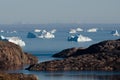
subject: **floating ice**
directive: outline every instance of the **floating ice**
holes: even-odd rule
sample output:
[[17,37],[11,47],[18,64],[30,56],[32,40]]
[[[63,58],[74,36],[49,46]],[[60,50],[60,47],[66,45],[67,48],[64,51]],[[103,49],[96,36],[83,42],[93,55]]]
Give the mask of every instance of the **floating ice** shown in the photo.
[[116,31],[112,31],[112,35],[115,36],[120,36],[120,35],[117,30]]
[[31,32],[28,32],[27,37],[28,38],[37,38],[37,35]]
[[21,39],[17,37],[5,37],[9,40],[8,41],[16,44],[22,47],[26,46],[25,45],[25,42]]
[[41,30],[39,29],[35,29],[34,32],[41,32]]
[[76,33],[77,32],[76,29],[70,29],[69,33]]
[[40,38],[45,38],[50,39],[51,38],[55,38],[55,35],[49,32],[44,32],[39,36],[37,37]]
[[10,33],[17,33],[17,31],[13,30],[15,31],[11,31]]
[[8,41],[18,45],[22,47],[26,46],[25,45],[25,42],[21,39],[17,37],[5,37],[1,35],[0,38],[0,40],[4,41]]
[[54,29],[49,32],[51,33],[55,33],[56,31],[56,29]]
[[74,35],[76,36],[72,36],[68,37],[68,41],[71,41],[82,42],[92,41],[92,39],[88,37],[86,37],[82,35]]
[[5,30],[1,30],[0,32],[3,33],[4,31]]
[[83,29],[79,28],[77,28],[76,31],[83,31]]
[[87,32],[97,32],[97,28],[90,28],[92,29],[88,29]]

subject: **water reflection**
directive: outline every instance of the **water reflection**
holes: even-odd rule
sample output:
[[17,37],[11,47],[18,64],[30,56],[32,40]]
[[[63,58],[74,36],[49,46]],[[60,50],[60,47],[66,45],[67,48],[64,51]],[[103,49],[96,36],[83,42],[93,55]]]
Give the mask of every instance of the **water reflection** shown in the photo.
[[40,80],[120,80],[120,72],[103,72],[93,71],[89,71],[75,72],[70,71],[68,72],[40,72],[37,74]]

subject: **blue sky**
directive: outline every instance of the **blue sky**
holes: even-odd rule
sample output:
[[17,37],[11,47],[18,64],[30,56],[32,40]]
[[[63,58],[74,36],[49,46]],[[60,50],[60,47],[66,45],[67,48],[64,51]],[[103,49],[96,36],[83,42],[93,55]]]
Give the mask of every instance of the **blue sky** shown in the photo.
[[47,23],[120,23],[120,0],[0,0],[0,23],[8,24],[15,23],[32,23],[36,24]]

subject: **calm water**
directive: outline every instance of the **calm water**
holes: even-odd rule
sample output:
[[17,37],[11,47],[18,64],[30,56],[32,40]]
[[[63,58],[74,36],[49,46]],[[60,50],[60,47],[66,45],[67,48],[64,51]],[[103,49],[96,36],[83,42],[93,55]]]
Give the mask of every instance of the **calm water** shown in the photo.
[[[119,39],[120,37],[112,36],[111,32],[114,30],[118,30],[119,34],[120,32],[120,24],[46,24],[32,25],[32,24],[27,25],[23,24],[25,25],[0,25],[0,30],[4,30],[4,32],[0,32],[1,35],[9,37],[14,36],[15,36],[19,37],[25,41],[26,45],[27,46],[23,47],[23,50],[31,53],[39,58],[39,62],[42,62],[55,59],[57,58],[51,58],[52,54],[56,53],[64,49],[74,47],[87,47],[92,44],[105,40],[114,39]],[[36,74],[39,78],[41,80],[120,80],[120,72],[112,72],[94,71],[76,71],[52,72],[46,72],[42,71],[40,72],[34,71],[20,70],[16,70],[14,71],[8,71],[11,72],[17,72],[17,73],[21,72],[27,74]],[[69,35],[69,30],[72,28],[78,28],[78,27],[83,29],[85,31],[76,33],[79,34],[81,34],[85,36],[89,37],[93,39],[93,41],[89,42],[77,43],[79,42],[69,42],[68,43],[67,38],[70,34]],[[26,38],[28,32],[34,32],[34,29],[39,29],[43,30],[44,29],[48,31],[53,30],[51,29],[55,29],[57,30],[55,34],[55,38],[53,39],[41,39],[37,38],[31,39]],[[91,28],[98,28],[98,31],[94,33],[90,33],[86,32],[88,28],[89,29]],[[10,33],[15,30],[18,33]]]

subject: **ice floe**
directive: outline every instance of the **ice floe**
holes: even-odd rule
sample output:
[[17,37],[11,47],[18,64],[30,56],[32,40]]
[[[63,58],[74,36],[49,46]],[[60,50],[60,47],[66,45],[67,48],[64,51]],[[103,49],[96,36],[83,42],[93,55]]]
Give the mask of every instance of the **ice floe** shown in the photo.
[[48,32],[45,30],[44,29],[40,35],[38,35],[38,38],[47,38],[45,39],[55,38],[55,35],[52,33],[55,33],[56,30],[54,30],[51,32],[52,31]]
[[48,39],[55,38],[54,32],[55,34],[56,30],[57,29],[54,29],[50,31],[48,31],[44,29],[45,30],[42,30],[38,33],[28,32],[27,37],[28,38],[43,38]]
[[3,31],[5,30],[0,30],[1,33],[5,32]]
[[120,36],[120,35],[117,30],[113,31],[112,30],[112,35],[115,36]]
[[34,32],[41,32],[41,30],[39,29],[35,29]]
[[76,29],[70,29],[69,33],[77,33]]
[[71,41],[82,42],[92,41],[92,39],[88,37],[81,35],[76,35],[68,37],[68,41]]
[[77,28],[76,31],[83,31],[83,29],[79,28]]
[[5,37],[1,35],[0,38],[0,40],[4,41],[8,41],[18,45],[22,47],[26,46],[25,45],[25,42],[21,39],[18,37]]
[[76,33],[82,31],[84,30],[80,28],[79,28],[75,28],[77,29],[70,29],[69,33]]
[[52,34],[56,32],[56,29],[54,29],[49,32],[52,33]]
[[37,38],[37,35],[31,32],[28,32],[27,37],[28,38]]
[[90,28],[92,29],[88,29],[87,32],[97,32],[98,29],[96,28]]

